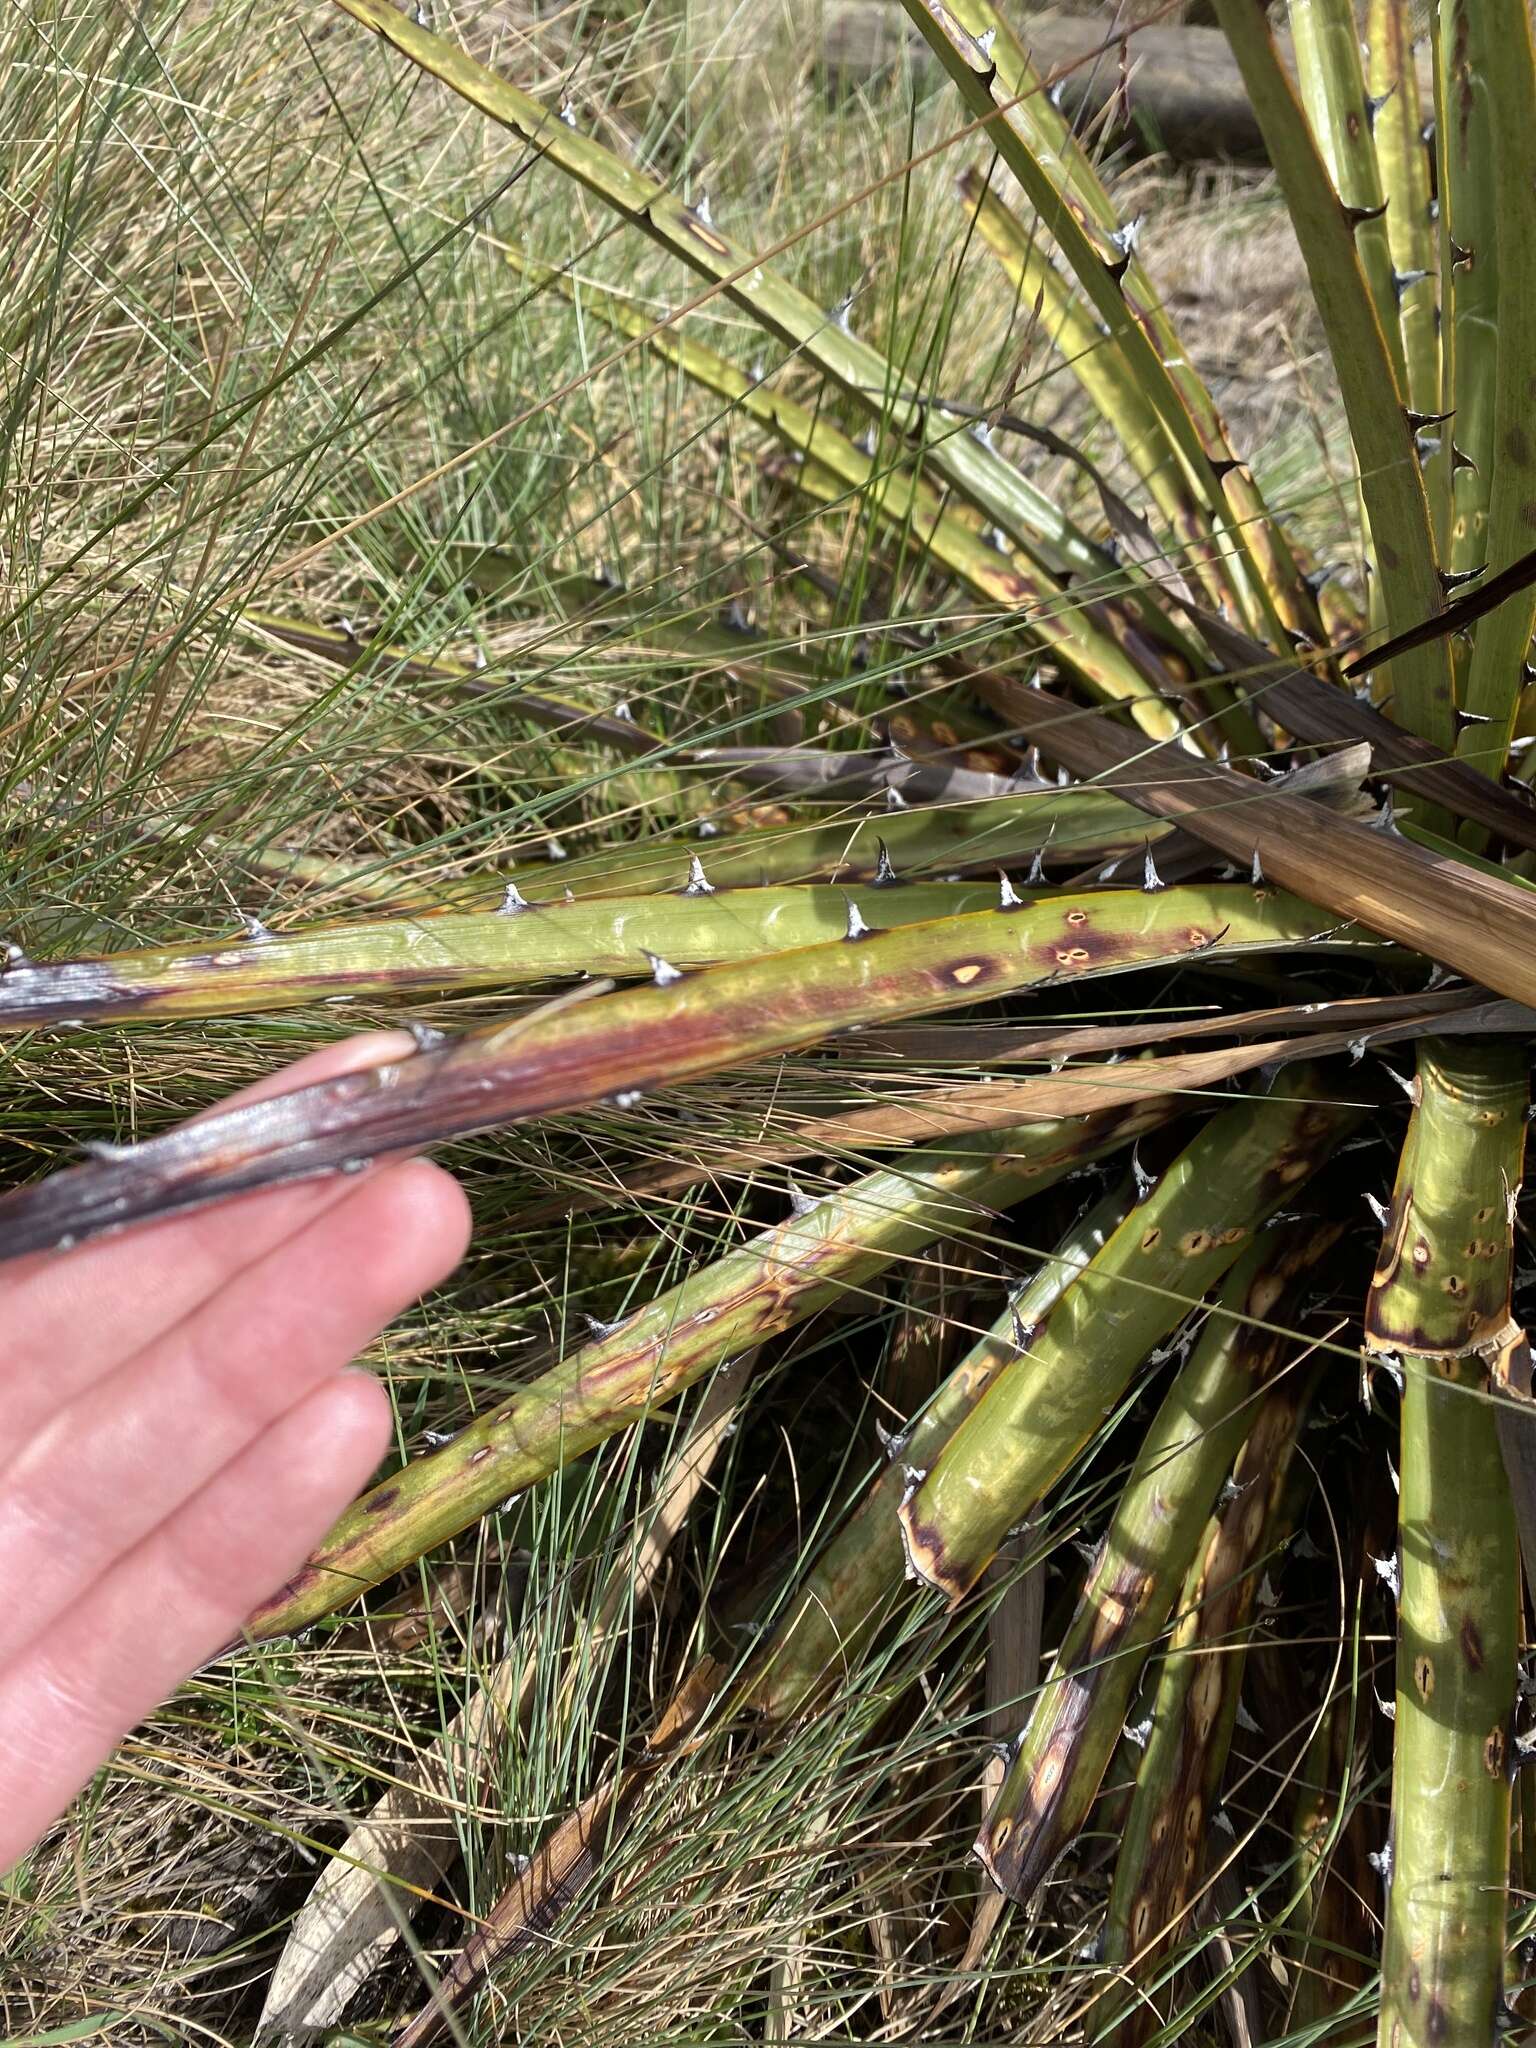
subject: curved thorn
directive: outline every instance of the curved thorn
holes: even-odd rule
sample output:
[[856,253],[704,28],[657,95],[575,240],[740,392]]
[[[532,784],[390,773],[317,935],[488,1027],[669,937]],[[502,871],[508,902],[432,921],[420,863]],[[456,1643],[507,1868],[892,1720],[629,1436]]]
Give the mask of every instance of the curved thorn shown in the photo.
[[645,948],[640,949],[650,966],[653,983],[658,987],[668,987],[684,979],[683,971],[660,955]]

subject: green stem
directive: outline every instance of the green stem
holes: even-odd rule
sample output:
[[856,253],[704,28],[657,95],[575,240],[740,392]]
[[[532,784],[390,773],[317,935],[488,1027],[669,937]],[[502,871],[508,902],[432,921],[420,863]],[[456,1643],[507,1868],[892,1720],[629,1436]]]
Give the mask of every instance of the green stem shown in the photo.
[[1382,1965],[1380,2048],[1438,2048],[1438,2044],[1494,2041],[1502,1993],[1510,1844],[1511,1786],[1509,1747],[1519,1641],[1519,1561],[1514,1522],[1483,1365],[1477,1360],[1404,1356],[1399,1544],[1400,1592],[1390,1876]]
[[895,1516],[911,1465],[930,1462],[1004,1369],[1018,1358],[1018,1330],[1044,1322],[1068,1285],[1114,1229],[1130,1198],[1121,1188],[1092,1205],[1069,1230],[1035,1275],[951,1372],[892,1448],[890,1461],[810,1571],[743,1681],[741,1704],[771,1720],[782,1721],[804,1710],[821,1688],[847,1681],[859,1649],[885,1614],[902,1579],[902,1549]]
[[[1536,189],[1531,166],[1532,137],[1536,134],[1536,63],[1530,14],[1524,0],[1450,0],[1442,9],[1442,44],[1450,36],[1446,134],[1440,143],[1449,199],[1448,237],[1468,253],[1452,260],[1448,301],[1455,328],[1453,418],[1442,431],[1479,467],[1455,470],[1450,567],[1504,569],[1536,543]],[[1504,770],[1526,676],[1536,604],[1536,586],[1514,594],[1477,625],[1461,708],[1474,719],[1457,733],[1456,752],[1495,780]]]
[[892,1261],[914,1255],[940,1236],[973,1227],[983,1216],[1136,1132],[1163,1112],[1064,1121],[924,1148],[781,1223],[658,1298],[472,1422],[446,1448],[417,1460],[372,1489],[349,1510],[300,1573],[251,1617],[248,1630],[257,1638],[292,1633],[344,1603],[630,1424],[649,1418],[721,1360],[760,1344],[863,1286]]
[[1420,1046],[1416,1099],[1364,1318],[1367,1342],[1377,1352],[1399,1353],[1404,1374],[1399,1519],[1399,1621],[1390,1879],[1383,1942],[1380,2048],[1416,2048],[1493,2039],[1502,1992],[1510,1843],[1510,1739],[1520,1627],[1520,1566],[1515,1524],[1487,1368],[1509,1340],[1514,1204],[1521,1177],[1528,1089],[1526,1050],[1516,1045],[1469,1047],[1445,1039]]
[[1361,219],[1355,230],[1355,246],[1397,380],[1406,388],[1406,369],[1394,285],[1386,201],[1371,127],[1355,9],[1351,0],[1289,0],[1288,10],[1301,95],[1315,138],[1343,206],[1370,217]]
[[[584,974],[632,981],[652,974],[651,955],[684,969],[754,959],[840,938],[848,920],[848,891],[812,884],[798,888],[730,889],[696,901],[679,894],[545,902],[518,912],[454,912],[346,923],[203,945],[139,949],[93,959],[27,964],[0,975],[0,1032],[50,1025],[174,1017],[208,1017],[278,1010],[311,1003],[481,988],[511,988]],[[963,884],[919,883],[881,889],[867,898],[890,929],[975,911],[997,901],[995,882]]]
[[1080,1275],[1027,1353],[989,1392],[903,1502],[900,1520],[914,1573],[957,1601],[974,1585],[1009,1529],[1029,1514],[1103,1425],[1147,1356],[1234,1263],[1260,1223],[1294,1194],[1327,1155],[1357,1113],[1326,1099],[1320,1069],[1297,1069],[1286,1078],[1284,1098],[1249,1098],[1222,1113],[1196,1136]]
[[1278,1318],[1293,1282],[1336,1242],[1340,1227],[1309,1224],[1303,1230],[1259,1238],[1235,1265],[1190,1360],[1183,1366],[1145,1435],[1077,1609],[975,1848],[1000,1890],[1026,1901],[1084,1822],[1117,1744],[1145,1657],[1167,1620],[1223,1481],[1253,1421],[1253,1404],[1292,1347]]
[[[1438,612],[1443,602],[1425,489],[1392,360],[1361,265],[1351,218],[1341,203],[1286,73],[1264,14],[1251,0],[1215,0],[1218,18],[1229,39],[1291,211],[1335,368],[1355,450],[1362,492],[1375,544],[1389,632],[1401,632]],[[1396,718],[1448,753],[1454,740],[1450,658],[1444,643],[1434,643],[1396,658],[1391,667]]]
[[1411,26],[1403,0],[1366,0],[1366,85],[1372,108],[1372,134],[1387,211],[1385,218],[1409,407],[1427,417],[1440,411],[1437,250],[1430,208],[1429,155],[1421,134],[1424,118],[1410,38]]
[[[1107,2048],[1138,2048],[1162,2023],[1153,1995],[1169,1974],[1161,1959],[1182,1933],[1206,1864],[1207,1844],[1236,1716],[1264,1557],[1278,1537],[1285,1483],[1314,1375],[1294,1372],[1271,1388],[1256,1416],[1233,1473],[1234,1498],[1209,1524],[1181,1595],[1179,1620],[1154,1693],[1151,1722],[1116,1863],[1106,1924],[1105,1960],[1115,1972],[1114,2003],[1094,2037]],[[1119,1986],[1138,1986],[1134,1999],[1121,2003]]]

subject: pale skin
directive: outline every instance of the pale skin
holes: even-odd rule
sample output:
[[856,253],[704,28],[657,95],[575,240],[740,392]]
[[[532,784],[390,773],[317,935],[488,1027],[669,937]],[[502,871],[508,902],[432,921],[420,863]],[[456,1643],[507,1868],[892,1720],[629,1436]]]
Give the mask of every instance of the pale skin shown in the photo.
[[[458,1184],[436,1165],[417,1160],[271,1189],[61,1254],[0,1266],[0,1850],[0,1873],[20,1859],[131,1730],[197,1666],[238,1636],[244,1616],[298,1567],[390,1446],[391,1406],[380,1384],[351,1361],[398,1314],[457,1265],[468,1243],[469,1210]],[[326,1048],[234,1099],[242,1102],[411,1052],[405,1033],[377,1033]]]

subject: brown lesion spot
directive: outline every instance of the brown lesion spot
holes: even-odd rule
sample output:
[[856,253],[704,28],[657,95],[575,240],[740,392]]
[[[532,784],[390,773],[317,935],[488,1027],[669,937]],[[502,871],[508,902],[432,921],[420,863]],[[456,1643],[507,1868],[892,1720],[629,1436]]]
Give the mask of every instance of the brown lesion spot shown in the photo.
[[1160,1241],[1162,1233],[1160,1227],[1154,1226],[1146,1231],[1141,1240],[1140,1249],[1144,1252],[1151,1252]]
[[1458,1635],[1458,1639],[1463,1657],[1469,1669],[1474,1672],[1479,1672],[1484,1668],[1485,1654],[1482,1639],[1474,1618],[1469,1615],[1463,1619]]
[[1075,908],[1066,914],[1065,921],[1069,926],[1080,926],[1088,922],[1088,913],[1080,908]]
[[1435,1676],[1433,1660],[1427,1654],[1421,1654],[1413,1661],[1413,1682],[1421,1698],[1426,1700],[1430,1698],[1434,1690]]
[[363,1512],[369,1515],[384,1513],[398,1498],[400,1488],[393,1486],[386,1486],[369,1495],[362,1504]]
[[1502,1725],[1498,1725],[1489,1731],[1483,1745],[1483,1760],[1485,1772],[1492,1778],[1501,1780],[1505,1774],[1507,1755],[1506,1733]]

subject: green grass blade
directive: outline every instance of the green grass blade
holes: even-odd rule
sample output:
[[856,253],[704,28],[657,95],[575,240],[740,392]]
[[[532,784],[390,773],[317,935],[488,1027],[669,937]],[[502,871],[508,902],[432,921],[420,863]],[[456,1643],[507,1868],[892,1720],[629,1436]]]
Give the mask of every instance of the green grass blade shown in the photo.
[[[0,1195],[0,1258],[78,1243],[84,1237],[279,1181],[340,1169],[456,1136],[605,1099],[630,1108],[643,1095],[693,1076],[816,1043],[852,1026],[957,1007],[1022,988],[1063,984],[1132,967],[1254,948],[1285,951],[1351,942],[1337,931],[1319,932],[1317,913],[1301,901],[1243,885],[1214,884],[1157,891],[1067,895],[896,929],[872,929],[879,898],[867,892],[868,918],[853,904],[844,940],[683,976],[674,982],[581,999],[580,992],[482,1033],[390,1064],[200,1120],[138,1145],[113,1148],[38,1185]],[[708,888],[688,900],[708,910]]]
[[1290,1838],[1301,1888],[1288,1918],[1287,1946],[1293,1963],[1287,2015],[1290,2030],[1317,2029],[1316,2039],[1339,2039],[1339,2030],[1326,2024],[1357,2003],[1374,1973],[1376,1930],[1373,1907],[1380,1887],[1368,1860],[1376,1845],[1366,1837],[1368,1813],[1358,1802],[1359,1783],[1369,1772],[1368,1708],[1355,1687],[1344,1684],[1319,1714],[1296,1768],[1296,1795],[1290,1822]]
[[1492,2037],[1502,1994],[1510,1844],[1510,1737],[1520,1640],[1520,1576],[1515,1524],[1488,1384],[1488,1363],[1508,1337],[1515,1197],[1520,1184],[1529,1089],[1523,1048],[1427,1041],[1420,1047],[1416,1099],[1366,1310],[1366,1342],[1376,1351],[1400,1354],[1404,1374],[1399,1521],[1399,1620],[1390,1881],[1383,1946],[1380,2040],[1384,2048],[1430,2048],[1435,2042]]
[[689,1672],[634,1758],[608,1777],[543,1840],[465,1943],[435,1987],[431,2002],[393,2035],[392,2048],[424,2048],[441,2038],[496,1967],[516,1954],[549,1942],[551,1928],[597,1879],[604,1860],[633,1823],[636,1810],[654,1778],[685,1745],[713,1703],[725,1674],[715,1660],[704,1658]]
[[1154,1346],[1167,1336],[1234,1263],[1258,1226],[1290,1197],[1326,1157],[1358,1112],[1324,1098],[1323,1069],[1297,1069],[1286,1077],[1283,1099],[1249,1098],[1220,1114],[1193,1139],[1075,1281],[1025,1356],[993,1387],[902,1502],[901,1520],[910,1565],[916,1574],[957,1602],[975,1584],[1009,1529],[1031,1512],[1093,1437]]
[[1310,1223],[1303,1229],[1255,1240],[1229,1274],[1199,1340],[1146,1432],[1106,1533],[1087,1585],[977,1841],[975,1851],[1002,1892],[1026,1901],[1085,1821],[1118,1742],[1146,1654],[1166,1624],[1224,1480],[1254,1420],[1254,1404],[1293,1348],[1279,1319],[1296,1279],[1329,1250],[1340,1228]]
[[1037,1171],[1066,1166],[1116,1141],[1117,1115],[1101,1121],[1029,1126],[1007,1134],[942,1141],[815,1203],[666,1293],[478,1418],[442,1450],[414,1462],[360,1498],[290,1585],[251,1617],[257,1637],[288,1633],[352,1598],[631,1423],[652,1415],[721,1360],[765,1341],[862,1286],[893,1261],[919,1252],[941,1235],[974,1226],[987,1209],[1015,1201],[1035,1184]]
[[[1264,15],[1247,0],[1215,0],[1218,17],[1231,43],[1291,211],[1330,349],[1355,450],[1364,502],[1375,544],[1387,627],[1395,633],[1437,613],[1443,601],[1425,487],[1418,467],[1413,432],[1356,247],[1354,227],[1337,194],[1282,63]],[[1449,753],[1454,740],[1454,699],[1449,655],[1442,646],[1413,649],[1390,666],[1396,720]]]

